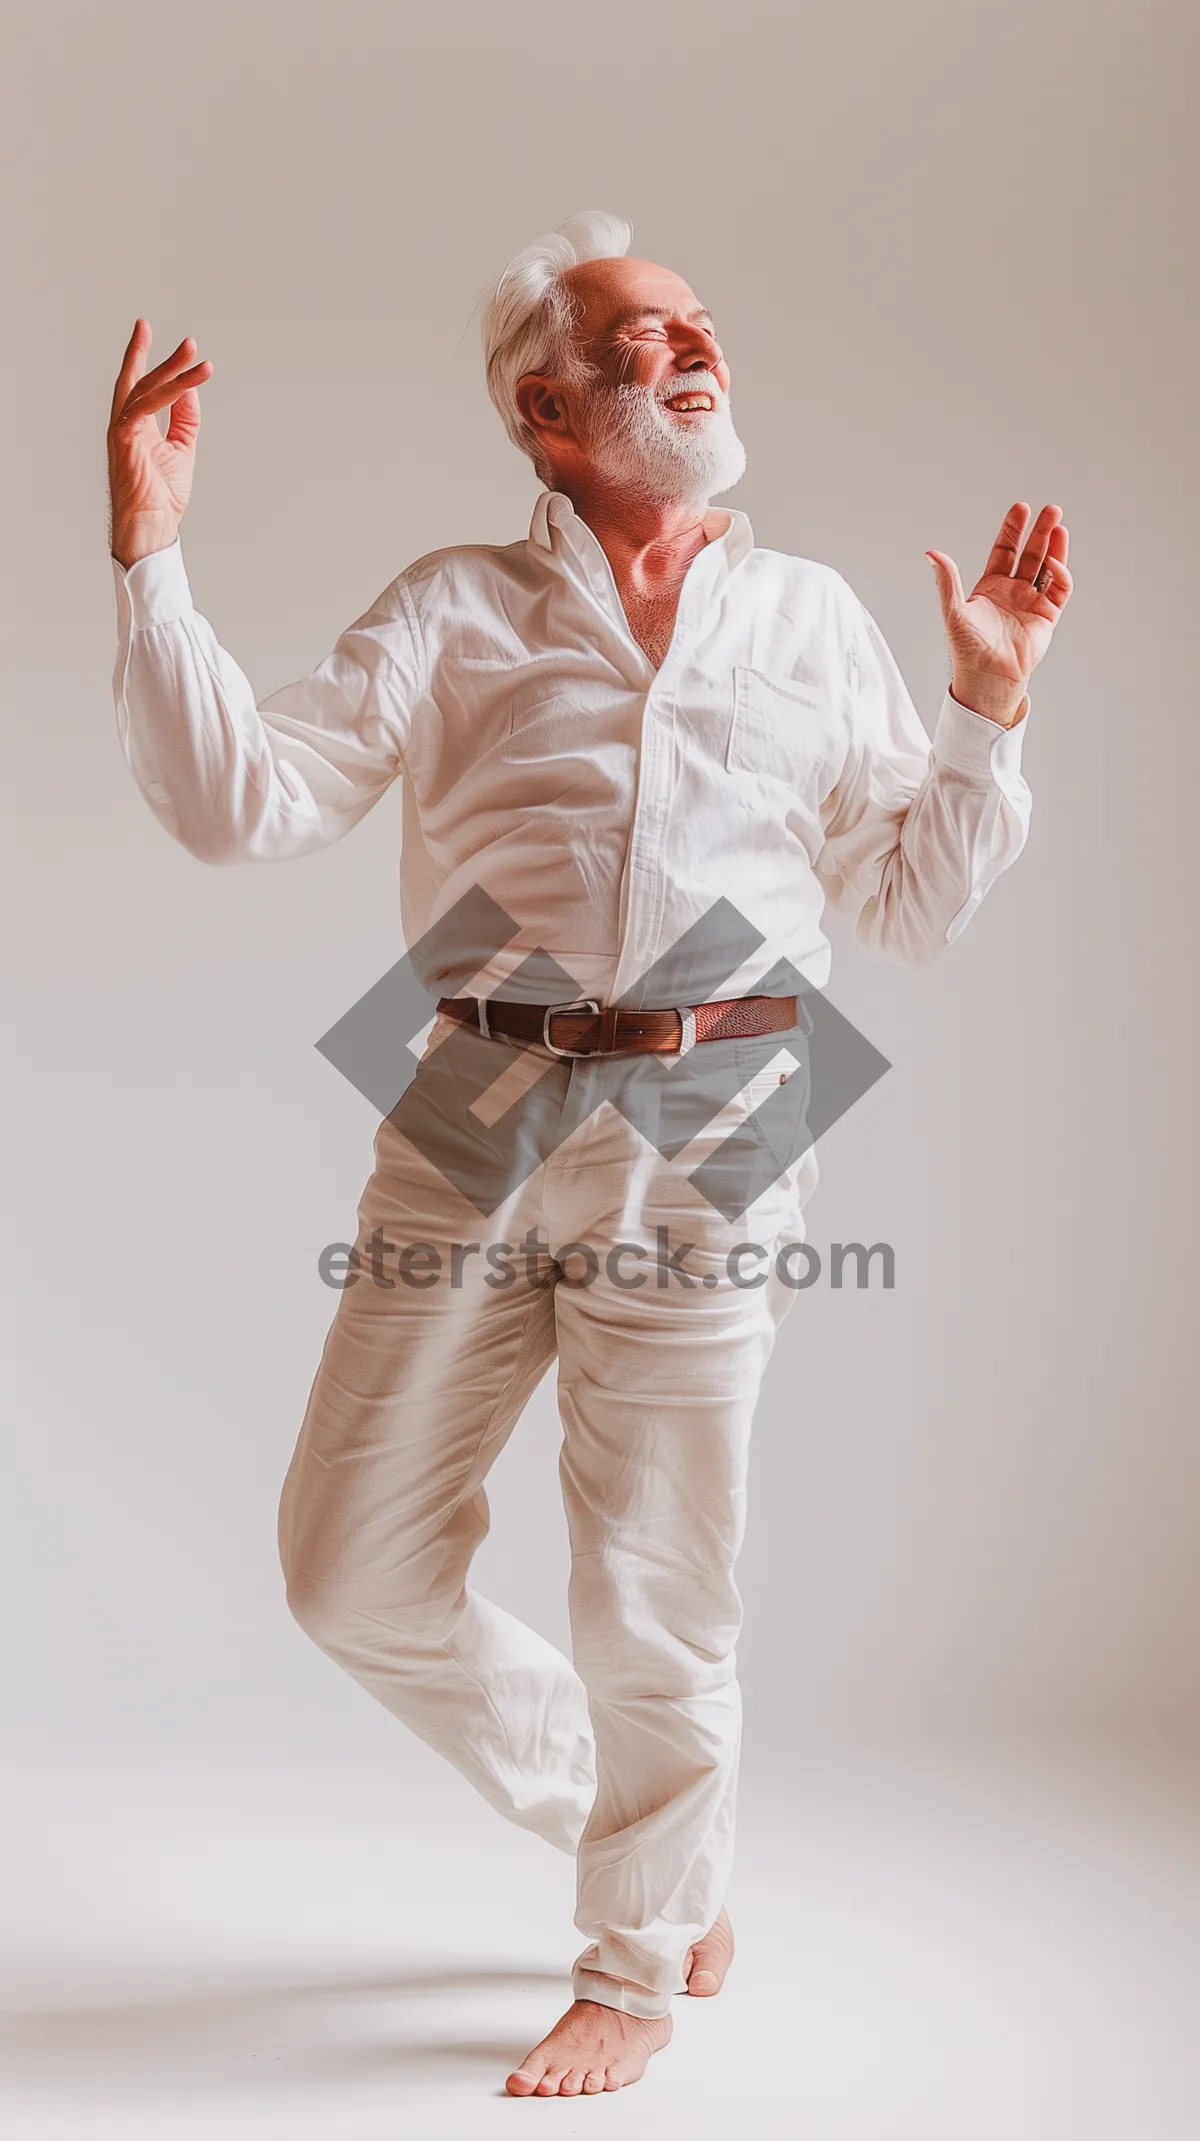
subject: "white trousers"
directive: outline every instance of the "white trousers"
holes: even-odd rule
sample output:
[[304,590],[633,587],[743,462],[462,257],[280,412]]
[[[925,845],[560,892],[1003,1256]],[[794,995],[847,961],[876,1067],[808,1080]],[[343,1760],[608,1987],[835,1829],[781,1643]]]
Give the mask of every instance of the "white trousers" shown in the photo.
[[[574,1993],[640,2016],[661,2016],[684,1986],[683,1960],[720,1911],[730,1870],[741,1718],[734,1652],[742,1615],[733,1569],[744,1531],[748,1437],[761,1377],[795,1290],[776,1266],[779,1246],[802,1239],[801,1209],[817,1178],[811,1151],[779,1175],[735,1221],[727,1220],[686,1177],[731,1131],[762,1143],[751,1114],[780,1083],[779,1067],[759,1071],[713,1123],[671,1161],[608,1100],[622,1080],[640,1081],[662,1143],[670,1129],[673,1089],[651,1058],[561,1059],[459,1030],[440,1014],[410,1093],[375,1136],[376,1166],[360,1201],[356,1257],[325,1346],[281,1500],[279,1538],[290,1607],[308,1634],[504,1814],[577,1857],[577,1926],[588,1941],[574,1968]],[[569,1532],[572,1659],[467,1584],[472,1555],[489,1527],[484,1478],[553,1358],[563,1433],[559,1469]],[[486,1220],[398,1126],[409,1104],[424,1105],[435,1148],[495,1157],[502,1122],[462,1124],[430,1074],[439,1044],[454,1031],[493,1112],[506,1099],[495,1072],[524,1088],[511,1184]],[[554,1146],[523,1182],[517,1181],[530,1136]],[[741,1066],[743,1042],[700,1043]],[[495,1243],[518,1252],[503,1269]]]

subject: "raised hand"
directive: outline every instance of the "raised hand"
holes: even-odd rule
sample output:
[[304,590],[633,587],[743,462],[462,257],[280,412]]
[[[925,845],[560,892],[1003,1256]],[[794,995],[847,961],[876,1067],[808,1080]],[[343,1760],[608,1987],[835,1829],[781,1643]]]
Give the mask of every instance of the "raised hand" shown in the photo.
[[1016,718],[1024,701],[1027,679],[1044,655],[1073,585],[1067,566],[1068,534],[1058,505],[1044,505],[1030,526],[1030,506],[1019,501],[1008,510],[981,577],[967,598],[954,559],[935,550],[926,553],[934,569],[945,628],[953,659],[951,690],[956,699],[1006,726]]
[[[210,360],[193,362],[197,345],[192,337],[185,337],[172,354],[149,373],[144,370],[153,334],[148,321],[137,319],[115,387],[107,436],[112,525],[111,554],[125,566],[174,542],[191,493],[197,439],[201,418],[198,388],[214,371]],[[171,413],[166,434],[160,434],[155,412],[169,405]]]

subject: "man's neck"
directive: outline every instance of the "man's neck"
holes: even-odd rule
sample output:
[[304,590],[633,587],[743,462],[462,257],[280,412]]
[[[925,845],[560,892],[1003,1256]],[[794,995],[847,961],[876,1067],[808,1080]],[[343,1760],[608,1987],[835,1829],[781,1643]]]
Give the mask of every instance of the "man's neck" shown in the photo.
[[698,503],[649,499],[643,494],[611,485],[597,484],[567,493],[575,510],[598,540],[607,557],[623,600],[629,595],[638,603],[676,599],[689,565],[707,543],[724,533],[729,523],[729,511]]

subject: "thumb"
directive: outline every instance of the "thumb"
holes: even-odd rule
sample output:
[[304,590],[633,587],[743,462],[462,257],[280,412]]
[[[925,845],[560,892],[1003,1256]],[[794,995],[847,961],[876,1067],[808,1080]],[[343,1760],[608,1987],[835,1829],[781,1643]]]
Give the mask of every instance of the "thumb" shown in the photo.
[[948,621],[954,611],[962,607],[965,599],[962,583],[955,561],[947,554],[929,550],[925,554],[932,566],[944,619]]
[[201,402],[199,394],[193,387],[183,391],[171,406],[168,426],[164,435],[165,441],[186,449],[194,448],[201,421]]

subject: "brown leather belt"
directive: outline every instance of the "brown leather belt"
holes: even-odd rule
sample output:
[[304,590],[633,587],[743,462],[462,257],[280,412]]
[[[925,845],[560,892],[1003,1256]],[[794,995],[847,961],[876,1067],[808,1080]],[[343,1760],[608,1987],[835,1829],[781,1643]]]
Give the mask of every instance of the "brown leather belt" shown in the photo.
[[634,1010],[603,1006],[591,998],[572,1005],[549,1006],[464,997],[443,997],[436,1008],[487,1035],[543,1043],[555,1054],[569,1056],[633,1052],[685,1053],[697,1042],[789,1030],[798,1024],[798,1000],[795,995],[779,997],[759,995],[668,1009]]

